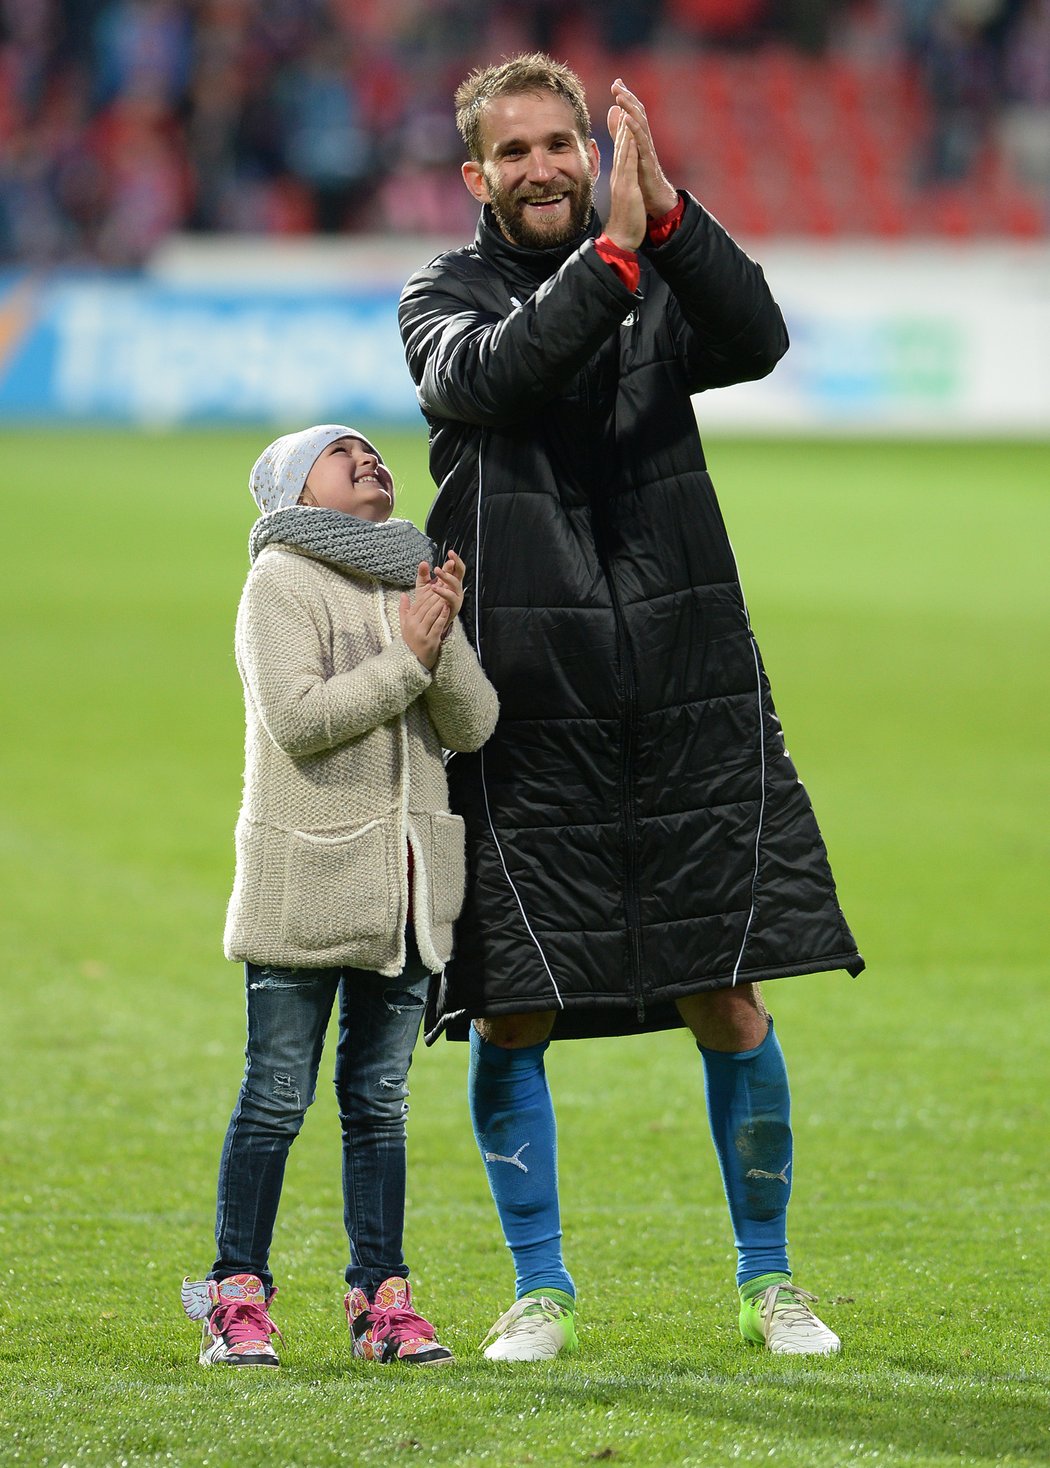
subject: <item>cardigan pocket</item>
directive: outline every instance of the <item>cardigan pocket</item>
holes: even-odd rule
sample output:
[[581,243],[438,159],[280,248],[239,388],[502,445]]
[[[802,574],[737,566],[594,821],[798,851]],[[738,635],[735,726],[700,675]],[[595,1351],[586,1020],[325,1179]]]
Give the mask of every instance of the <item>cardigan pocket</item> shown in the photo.
[[376,819],[350,834],[324,835],[302,832],[291,833],[287,857],[284,911],[284,927],[287,938],[298,947],[314,951],[336,948],[358,940],[393,934],[397,927],[398,901],[398,870],[395,847],[395,822]]
[[465,892],[466,865],[465,858],[465,826],[461,817],[451,814],[435,813],[430,818],[432,837],[432,851],[429,872],[430,899],[432,920],[438,924],[454,922],[462,909]]

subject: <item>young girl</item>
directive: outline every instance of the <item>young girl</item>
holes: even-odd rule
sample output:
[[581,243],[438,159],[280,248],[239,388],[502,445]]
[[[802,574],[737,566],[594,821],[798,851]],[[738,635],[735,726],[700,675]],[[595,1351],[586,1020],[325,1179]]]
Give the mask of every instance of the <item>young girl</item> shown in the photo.
[[219,1162],[215,1263],[205,1281],[183,1283],[182,1300],[189,1318],[204,1320],[200,1364],[277,1367],[269,1307],[276,1292],[268,1261],[287,1155],[314,1095],[324,1037],[333,1003],[340,1004],[335,1082],[342,1132],[344,1219],[350,1247],[345,1306],[354,1355],[379,1362],[447,1363],[453,1356],[414,1308],[403,1253],[407,1075],[431,975],[447,962],[465,884],[463,822],[449,813],[442,749],[474,751],[495,728],[498,701],[456,619],[463,599],[464,564],[454,553],[432,570],[432,543],[407,520],[392,520],[394,481],[376,449],[353,428],[325,424],[282,437],[265,449],[252,470],[249,487],[262,512],[249,538],[251,565],[237,616],[236,653],[247,708],[244,797],[236,834],[236,875],[225,931],[225,955],[246,965],[247,1066]]

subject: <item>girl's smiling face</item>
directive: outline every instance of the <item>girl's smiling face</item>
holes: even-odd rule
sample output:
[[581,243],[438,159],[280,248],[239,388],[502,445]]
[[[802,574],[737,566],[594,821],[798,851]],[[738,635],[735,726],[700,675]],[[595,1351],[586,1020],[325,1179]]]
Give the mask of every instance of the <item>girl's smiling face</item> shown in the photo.
[[344,437],[328,445],[317,458],[310,470],[299,502],[303,505],[330,508],[378,523],[388,519],[394,507],[394,488],[391,474],[374,450],[358,438]]

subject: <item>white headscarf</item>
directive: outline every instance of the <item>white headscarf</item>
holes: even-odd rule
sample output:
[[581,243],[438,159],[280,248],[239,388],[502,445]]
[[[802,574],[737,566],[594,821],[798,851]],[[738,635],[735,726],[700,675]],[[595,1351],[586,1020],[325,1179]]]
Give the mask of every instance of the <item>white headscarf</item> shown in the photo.
[[261,512],[267,513],[297,504],[310,471],[321,452],[331,443],[345,437],[358,438],[383,462],[382,457],[365,436],[351,426],[327,424],[315,426],[280,437],[268,446],[258,458],[250,474],[249,488]]

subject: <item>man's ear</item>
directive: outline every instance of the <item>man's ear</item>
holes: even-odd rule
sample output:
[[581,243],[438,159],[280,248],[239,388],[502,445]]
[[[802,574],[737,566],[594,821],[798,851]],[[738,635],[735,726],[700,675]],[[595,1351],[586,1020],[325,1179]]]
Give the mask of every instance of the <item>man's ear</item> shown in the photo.
[[481,164],[473,160],[469,160],[462,165],[461,172],[466,186],[475,199],[482,203],[488,203],[492,200]]
[[597,180],[600,173],[600,152],[596,140],[592,137],[587,141],[586,150],[589,161],[593,180]]

